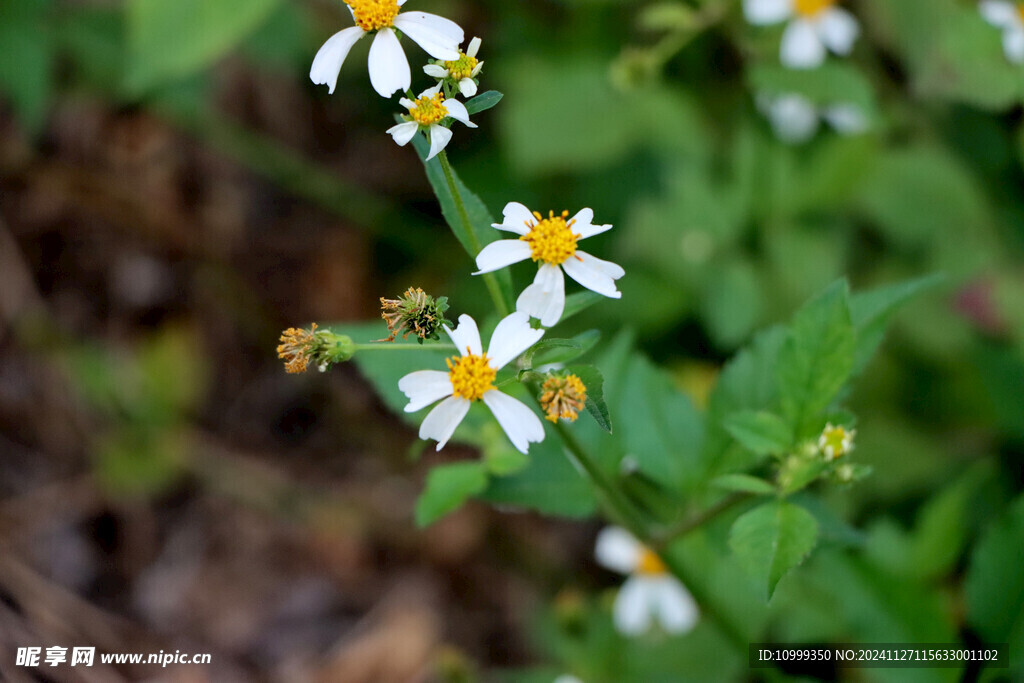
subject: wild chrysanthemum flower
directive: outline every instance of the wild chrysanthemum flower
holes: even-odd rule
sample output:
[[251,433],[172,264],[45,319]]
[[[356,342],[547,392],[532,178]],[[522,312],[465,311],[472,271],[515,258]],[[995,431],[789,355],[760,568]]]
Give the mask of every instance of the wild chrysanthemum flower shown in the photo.
[[316,84],[327,84],[330,94],[334,92],[341,66],[355,43],[369,33],[376,33],[368,56],[368,68],[372,86],[382,97],[390,97],[395,91],[408,89],[411,84],[411,73],[408,61],[395,32],[397,28],[437,60],[454,60],[459,58],[458,47],[464,39],[464,32],[456,23],[436,15],[422,12],[399,12],[407,0],[344,0],[357,25],[338,32],[328,39],[316,54],[310,70],[310,78]]
[[421,128],[428,131],[431,146],[426,160],[430,160],[446,147],[452,136],[451,130],[440,124],[447,118],[456,120],[471,128],[478,127],[470,121],[468,112],[462,103],[454,99],[445,99],[439,84],[433,88],[423,91],[415,101],[403,97],[399,103],[409,110],[409,114],[403,117],[406,121],[389,128],[386,132],[391,135],[397,144],[401,146],[407,145]]
[[577,419],[579,411],[584,408],[586,400],[586,387],[580,378],[574,374],[563,376],[556,375],[548,378],[542,385],[542,393],[539,399],[541,406],[546,413],[545,419],[555,423],[560,419],[566,419],[573,422]]
[[597,539],[595,554],[599,563],[609,569],[629,576],[616,597],[613,609],[614,622],[619,631],[626,635],[637,635],[647,631],[655,618],[668,633],[685,633],[693,629],[699,618],[699,609],[693,598],[680,581],[670,574],[659,556],[641,544],[626,530],[616,527],[607,527],[600,532]]
[[818,448],[825,457],[825,459],[830,461],[849,453],[854,447],[853,439],[856,434],[856,429],[847,430],[842,425],[834,426],[830,423],[827,423],[820,436],[818,442]]
[[792,19],[783,34],[780,49],[780,59],[784,66],[797,69],[814,68],[824,63],[827,50],[840,55],[849,54],[860,31],[858,22],[848,11],[836,6],[838,0],[744,0],[744,12],[749,22],[756,25],[769,25]]
[[424,66],[424,73],[443,82],[447,81],[465,97],[473,97],[478,90],[476,78],[480,72],[484,62],[477,60],[476,56],[482,41],[479,37],[474,37],[470,42],[465,52],[460,52],[458,58],[454,60],[440,60],[434,63]]
[[499,370],[543,337],[543,330],[530,328],[527,314],[516,312],[502,319],[495,328],[488,350],[484,352],[476,323],[469,315],[461,315],[456,329],[444,328],[461,355],[447,360],[448,372],[429,370],[416,371],[405,376],[399,381],[398,387],[410,400],[404,412],[415,412],[439,400],[444,399],[425,416],[419,431],[419,438],[437,440],[437,451],[444,446],[467,413],[472,402],[480,400],[486,404],[515,447],[526,454],[530,442],[541,442],[545,436],[542,422],[526,405],[496,389],[494,381]]
[[381,296],[382,317],[387,323],[389,334],[388,338],[379,341],[393,342],[399,333],[405,338],[414,333],[421,344],[424,339],[439,339],[439,332],[442,326],[448,322],[444,317],[444,313],[448,308],[447,297],[435,298],[427,294],[420,288],[409,287],[399,299],[386,299]]
[[1006,0],[983,0],[979,6],[981,14],[990,24],[1003,30],[1003,48],[1007,59],[1013,63],[1019,64],[1024,63],[1024,2],[1013,2]]
[[868,129],[868,120],[860,108],[851,103],[840,103],[819,107],[802,95],[792,93],[776,96],[761,95],[757,99],[758,107],[768,119],[777,137],[783,142],[794,144],[806,142],[814,136],[823,120],[839,133],[845,135],[851,135],[863,132]]
[[519,239],[494,241],[483,248],[476,258],[479,274],[490,272],[530,258],[541,263],[534,282],[525,289],[517,300],[516,309],[539,319],[542,325],[550,327],[557,323],[563,313],[565,302],[564,281],[562,270],[584,287],[610,298],[622,298],[614,282],[626,273],[618,264],[599,259],[577,248],[577,241],[610,230],[612,225],[592,225],[593,211],[586,207],[570,219],[567,210],[556,216],[552,211],[547,218],[517,202],[510,202],[503,209],[504,222],[491,227],[519,234]]

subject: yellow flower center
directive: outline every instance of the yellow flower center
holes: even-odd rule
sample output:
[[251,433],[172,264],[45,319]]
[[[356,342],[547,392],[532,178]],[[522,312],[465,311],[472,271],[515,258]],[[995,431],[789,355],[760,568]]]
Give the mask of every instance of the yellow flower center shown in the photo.
[[667,573],[667,569],[661,558],[651,550],[644,548],[637,563],[636,569],[636,573],[644,575],[658,575]]
[[835,4],[837,0],[795,0],[794,7],[796,13],[805,17],[812,17]]
[[855,431],[847,431],[841,426],[833,426],[829,423],[823,431],[819,439],[819,448],[825,455],[830,460],[840,457],[853,449],[852,439]]
[[563,211],[560,216],[555,216],[551,211],[548,218],[543,218],[538,212],[533,212],[538,222],[532,225],[527,224],[531,232],[519,238],[531,246],[531,257],[533,261],[542,261],[555,265],[559,265],[575,254],[578,236],[572,232],[571,227],[575,221],[567,221],[568,211]]
[[1017,5],[1017,10],[1020,17],[1022,23],[1024,23],[1024,2],[1019,2]]
[[450,358],[447,363],[454,396],[464,398],[470,401],[480,400],[485,393],[495,388],[493,384],[496,377],[497,371],[490,366],[486,354],[477,356],[471,353],[465,356]]
[[410,110],[410,114],[415,121],[421,125],[428,126],[439,122],[449,115],[444,103],[444,97],[440,92],[431,97],[420,97],[414,103],[414,108]]
[[397,0],[344,0],[352,10],[356,24],[365,31],[373,31],[393,26],[393,21],[399,12]]
[[449,77],[457,81],[471,77],[473,70],[476,66],[478,61],[475,57],[472,57],[460,52],[460,56],[457,60],[444,62],[444,66],[449,72]]

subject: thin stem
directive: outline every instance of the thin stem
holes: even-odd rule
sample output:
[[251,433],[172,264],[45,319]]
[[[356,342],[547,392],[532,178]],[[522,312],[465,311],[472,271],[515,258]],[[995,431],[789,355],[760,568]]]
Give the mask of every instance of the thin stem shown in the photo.
[[356,351],[380,350],[428,350],[433,349],[456,350],[455,344],[447,343],[426,344],[410,343],[361,343],[353,345]]
[[714,505],[692,517],[674,526],[668,527],[652,534],[651,543],[653,548],[657,550],[665,547],[675,540],[699,528],[733,507],[751,498],[753,494],[745,492],[737,492],[723,499]]
[[[458,214],[458,218],[464,229],[470,250],[469,256],[474,260],[481,250],[481,246],[469,217],[465,204],[454,178],[445,150],[441,150],[437,156],[446,180]],[[497,310],[502,318],[510,313],[508,303],[502,293],[496,277],[493,272],[483,274],[484,280]]]

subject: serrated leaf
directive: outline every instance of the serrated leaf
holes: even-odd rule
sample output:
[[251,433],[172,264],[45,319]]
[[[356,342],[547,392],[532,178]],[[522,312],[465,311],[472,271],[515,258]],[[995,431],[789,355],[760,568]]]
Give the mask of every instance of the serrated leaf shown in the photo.
[[416,503],[415,512],[416,524],[421,527],[427,526],[460,507],[471,497],[481,493],[486,489],[488,481],[487,469],[482,462],[463,462],[452,464],[435,466],[427,475],[426,486]]
[[596,330],[589,330],[570,339],[554,338],[544,338],[527,351],[524,355],[524,363],[530,367],[569,362],[589,351],[600,338],[600,332]]
[[767,597],[771,598],[780,579],[805,559],[817,543],[818,524],[813,515],[803,508],[785,501],[771,501],[758,506],[739,517],[730,530],[729,545],[740,560],[761,584],[767,588]]
[[853,373],[857,374],[864,368],[882,342],[888,322],[899,307],[921,292],[936,286],[945,279],[941,273],[878,288],[865,292],[860,292],[850,297],[850,313],[856,336],[856,348]]
[[746,448],[757,455],[778,455],[786,452],[792,447],[793,437],[793,431],[789,424],[776,415],[766,411],[745,411],[735,413],[725,420],[725,426],[729,433]]
[[602,429],[609,433],[612,433],[612,424],[608,407],[604,398],[604,380],[600,371],[594,366],[587,365],[583,366],[573,366],[566,369],[570,372],[577,375],[586,387],[587,397],[585,405],[587,410]]
[[494,90],[490,90],[480,94],[465,102],[465,106],[470,116],[490,109],[497,105],[503,97],[502,93]]
[[805,437],[816,415],[826,408],[846,382],[853,368],[855,337],[848,304],[848,285],[843,279],[835,283],[797,312],[789,328],[788,335],[779,353],[777,374],[780,397],[784,413],[794,427],[798,438]]
[[724,475],[717,477],[710,482],[711,485],[717,488],[730,491],[751,493],[756,495],[769,494],[774,494],[776,491],[775,487],[769,482],[751,475],[737,473]]

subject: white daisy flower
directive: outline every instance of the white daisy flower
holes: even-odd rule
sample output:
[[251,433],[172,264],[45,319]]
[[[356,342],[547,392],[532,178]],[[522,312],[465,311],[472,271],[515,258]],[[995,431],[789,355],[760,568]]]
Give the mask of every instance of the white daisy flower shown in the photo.
[[692,630],[699,619],[699,610],[696,602],[680,581],[670,574],[659,556],[641,544],[627,531],[618,527],[608,527],[599,532],[595,550],[596,560],[607,568],[629,576],[616,597],[613,609],[613,617],[617,629],[626,636],[638,635],[647,631],[656,618],[664,630],[670,633],[681,634]]
[[474,37],[464,53],[460,52],[457,59],[447,61],[443,60],[424,66],[424,72],[428,75],[441,81],[450,80],[462,95],[467,98],[475,96],[478,89],[476,78],[480,72],[484,62],[477,60],[476,56],[482,41],[479,37]]
[[372,86],[382,97],[390,97],[396,90],[407,91],[412,83],[409,64],[395,31],[399,30],[436,59],[455,60],[459,58],[458,47],[464,39],[464,32],[456,23],[436,15],[422,12],[400,12],[400,8],[407,0],[344,0],[350,11],[356,24],[335,34],[325,42],[316,55],[311,66],[310,77],[315,84],[327,84],[330,94],[334,92],[341,66],[354,44],[368,33],[376,32],[369,54],[368,67]]
[[419,437],[436,439],[438,451],[445,445],[467,413],[473,401],[483,400],[515,447],[526,454],[530,443],[543,441],[545,435],[541,421],[525,404],[495,389],[494,383],[496,372],[537,342],[543,336],[544,330],[530,328],[528,314],[516,312],[502,319],[494,330],[488,351],[484,352],[476,323],[469,315],[461,315],[456,329],[444,328],[462,356],[448,359],[448,372],[429,370],[416,371],[405,376],[399,381],[398,387],[410,400],[404,412],[415,412],[439,400],[444,399],[425,416],[419,431]]
[[768,119],[776,135],[781,141],[791,144],[798,144],[808,141],[814,136],[823,120],[839,133],[845,135],[851,135],[863,132],[868,129],[868,121],[862,110],[854,104],[840,103],[819,107],[802,95],[792,93],[776,96],[761,95],[757,99],[758,107]]
[[1008,60],[1017,64],[1024,63],[1024,2],[1011,2],[1007,0],[983,0],[978,7],[982,15],[990,24],[1003,30],[1003,44],[1004,52]]
[[836,6],[838,0],[744,0],[744,12],[749,22],[756,25],[766,25],[791,20],[783,34],[780,50],[780,59],[785,66],[796,69],[805,69],[818,67],[824,62],[827,50],[840,55],[849,54],[860,31],[858,22],[848,11]]
[[504,223],[491,225],[495,228],[519,234],[519,239],[494,241],[483,248],[476,258],[479,274],[490,272],[529,258],[541,264],[533,283],[524,290],[517,300],[516,309],[539,319],[544,327],[551,327],[561,318],[565,304],[564,281],[562,270],[584,287],[610,298],[622,298],[614,282],[626,273],[618,264],[602,260],[576,248],[577,241],[610,230],[612,225],[592,225],[593,210],[584,208],[569,220],[567,211],[556,217],[552,211],[547,219],[518,202],[510,202],[503,208]]
[[428,131],[431,145],[429,153],[426,159],[428,161],[445,148],[452,136],[452,130],[440,124],[447,118],[452,118],[471,128],[477,128],[476,124],[471,122],[465,105],[454,99],[446,100],[440,92],[441,84],[423,91],[415,101],[401,97],[400,104],[410,110],[406,121],[389,128],[386,132],[391,135],[398,145],[403,146],[410,142],[421,128]]

